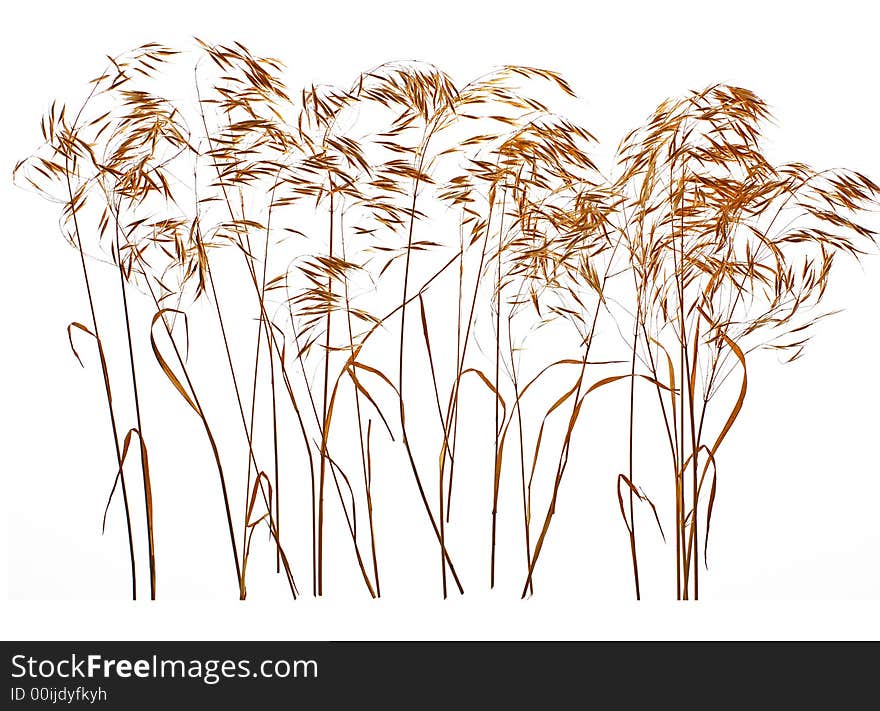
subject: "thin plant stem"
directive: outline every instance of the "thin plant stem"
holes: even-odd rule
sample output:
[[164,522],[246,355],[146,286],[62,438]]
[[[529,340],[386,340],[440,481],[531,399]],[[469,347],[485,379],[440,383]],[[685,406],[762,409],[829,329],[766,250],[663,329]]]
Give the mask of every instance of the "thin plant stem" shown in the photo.
[[135,364],[128,300],[126,290],[126,281],[122,264],[119,225],[117,220],[115,226],[120,289],[124,315],[130,369],[133,391],[136,420],[140,447],[140,455],[144,492],[144,501],[147,532],[150,578],[150,594],[151,600],[156,600],[156,571],[152,495],[151,481],[146,463],[147,454],[144,431],[142,421],[138,383]]
[[112,403],[112,396],[107,363],[100,334],[86,261],[77,216],[77,211],[70,179],[69,159],[65,155],[65,178],[68,196],[70,201],[75,236],[92,322],[93,332],[98,351],[104,384],[104,389],[115,449],[118,469],[117,478],[121,487],[129,547],[131,575],[132,599],[137,600],[136,565],[130,511],[123,468],[123,463],[117,424],[114,409]]

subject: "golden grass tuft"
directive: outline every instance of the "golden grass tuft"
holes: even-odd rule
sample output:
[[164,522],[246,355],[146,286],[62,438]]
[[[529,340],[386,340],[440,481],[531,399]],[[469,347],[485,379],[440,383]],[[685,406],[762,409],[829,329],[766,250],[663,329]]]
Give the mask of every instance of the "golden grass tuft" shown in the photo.
[[[68,329],[96,342],[118,468],[110,496],[119,488],[128,528],[133,598],[139,595],[126,461],[137,434],[153,599],[158,579],[151,478],[147,445],[152,414],[140,407],[139,375],[152,359],[202,427],[220,487],[237,594],[244,600],[256,531],[264,528],[293,598],[301,594],[293,570],[310,569],[312,595],[324,594],[328,487],[350,540],[352,559],[368,595],[380,597],[381,539],[373,507],[376,441],[399,448],[437,546],[439,589],[465,591],[449,545],[455,473],[464,469],[491,481],[488,585],[495,586],[502,479],[517,475],[522,519],[522,596],[533,593],[538,561],[548,538],[588,395],[610,384],[628,384],[629,421],[627,467],[617,477],[617,503],[627,531],[636,597],[640,597],[636,511],[646,505],[663,534],[660,513],[636,476],[636,395],[644,383],[655,391],[671,459],[677,599],[699,599],[700,549],[706,557],[722,444],[745,406],[749,354],[763,347],[798,359],[821,312],[836,255],[860,259],[876,240],[865,215],[877,206],[880,187],[853,171],[817,171],[801,163],[773,164],[762,150],[762,129],[770,114],[764,102],[746,89],[721,84],[664,102],[620,143],[616,168],[606,176],[592,160],[596,137],[551,109],[553,100],[575,94],[562,75],[547,69],[508,65],[461,85],[433,64],[392,62],[361,73],[347,87],[315,86],[289,92],[280,60],[256,55],[241,44],[217,45],[199,40],[185,53],[152,42],[111,60],[77,108],[52,105],[41,123],[44,146],[14,168],[16,181],[61,204],[63,236],[77,249],[91,318]],[[200,394],[215,385],[202,379],[189,324],[197,318],[215,328],[225,347],[209,354],[227,371],[232,388],[228,412],[207,412]],[[473,387],[492,403],[491,471],[464,460],[461,453],[462,389]],[[114,401],[101,332],[124,328],[129,383],[134,411],[124,413]],[[109,263],[118,272],[123,324],[97,323],[91,257]],[[310,492],[310,522],[281,517],[281,491],[304,482]],[[244,450],[237,459],[221,451],[212,424],[222,417],[240,422]],[[572,337],[570,353],[546,353],[526,345],[531,333],[557,327]],[[312,560],[290,560],[284,541],[309,538]],[[135,323],[130,299],[145,299],[154,312],[150,324]],[[151,354],[137,352],[138,330],[150,333]],[[250,362],[235,358],[243,339],[253,339]],[[456,327],[451,338],[433,318],[440,312]],[[732,401],[722,386],[731,376],[739,380]],[[234,318],[245,299],[254,321]],[[354,442],[337,433],[343,426],[355,432]],[[546,476],[547,500],[535,493]],[[188,88],[169,92],[171,79]]]

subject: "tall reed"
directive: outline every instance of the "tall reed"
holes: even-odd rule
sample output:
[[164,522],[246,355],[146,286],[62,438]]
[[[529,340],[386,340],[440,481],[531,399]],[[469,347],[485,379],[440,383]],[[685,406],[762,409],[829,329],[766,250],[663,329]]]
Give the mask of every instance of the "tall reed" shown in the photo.
[[[773,165],[762,150],[761,129],[769,114],[766,104],[746,89],[719,84],[680,99],[663,102],[644,126],[630,133],[619,148],[621,171],[616,188],[628,198],[620,232],[630,258],[635,303],[632,351],[651,371],[670,449],[674,486],[676,545],[676,596],[680,599],[699,599],[700,533],[705,553],[716,494],[719,449],[742,411],[747,389],[747,355],[758,348],[772,348],[785,354],[789,361],[800,357],[828,285],[833,261],[838,254],[859,258],[875,235],[860,219],[878,197],[877,186],[861,174],[844,171],[816,171],[801,163]],[[736,373],[739,380],[738,391],[714,422],[710,414],[725,381]],[[637,564],[633,530],[633,560]],[[636,490],[629,480],[630,498]]]

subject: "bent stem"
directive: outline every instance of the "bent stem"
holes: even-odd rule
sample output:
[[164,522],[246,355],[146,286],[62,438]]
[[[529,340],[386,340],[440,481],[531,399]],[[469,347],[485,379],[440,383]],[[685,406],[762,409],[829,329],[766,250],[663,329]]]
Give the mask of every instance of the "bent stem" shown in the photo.
[[217,443],[200,402],[195,388],[171,327],[166,316],[168,309],[162,307],[148,276],[144,271],[144,276],[150,295],[157,310],[153,323],[157,320],[161,321],[174,351],[175,357],[183,375],[192,400],[193,409],[199,418],[210,446],[218,474],[224,506],[235,570],[236,580],[240,599],[244,600],[246,596],[243,574],[236,541],[225,475]]

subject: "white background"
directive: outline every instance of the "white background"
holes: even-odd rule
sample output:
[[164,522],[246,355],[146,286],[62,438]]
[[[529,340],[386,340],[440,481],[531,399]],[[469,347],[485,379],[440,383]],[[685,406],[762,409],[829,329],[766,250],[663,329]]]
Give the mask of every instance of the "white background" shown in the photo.
[[[553,525],[579,543],[558,543],[559,566],[548,549],[537,597],[521,603],[514,583],[488,593],[482,556],[473,556],[465,598],[440,602],[435,567],[411,571],[402,563],[388,573],[380,603],[340,592],[290,603],[277,592],[278,580],[254,588],[246,605],[233,600],[225,549],[204,554],[184,502],[169,510],[160,541],[160,603],[125,602],[127,566],[122,527],[98,535],[108,472],[106,423],[94,361],[83,372],[69,353],[64,328],[87,315],[74,254],[59,237],[53,207],[7,183],[3,185],[4,245],[2,260],[2,477],[8,600],[3,603],[3,634],[11,638],[96,638],[191,637],[354,638],[877,637],[880,593],[880,466],[877,458],[880,259],[839,269],[828,300],[846,311],[822,325],[803,359],[785,368],[766,356],[753,362],[745,411],[724,446],[709,570],[700,580],[704,602],[688,608],[672,603],[663,577],[646,586],[646,603],[632,604],[625,534],[618,520],[581,516],[614,507],[613,469],[567,482],[563,498],[579,503],[561,511]],[[461,82],[502,63],[542,66],[563,72],[580,96],[568,112],[603,141],[606,164],[617,141],[663,99],[722,80],[750,88],[771,104],[778,124],[768,133],[772,157],[826,167],[848,167],[879,177],[876,21],[868,4],[839,2],[814,8],[802,3],[669,4],[505,3],[333,3],[300,8],[291,3],[151,3],[132,9],[121,3],[27,4],[8,8],[3,43],[6,78],[2,164],[8,170],[39,143],[39,118],[53,95],[76,98],[85,80],[100,71],[103,58],[147,41],[186,46],[192,34],[214,41],[240,40],[256,52],[279,57],[288,65],[291,88],[313,81],[348,84],[357,72],[392,58],[431,60]],[[182,500],[203,490],[191,482],[182,485]],[[571,569],[562,566],[562,551],[583,561]],[[409,542],[389,533],[391,550]]]

